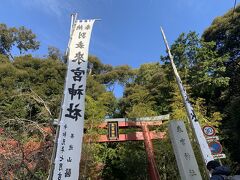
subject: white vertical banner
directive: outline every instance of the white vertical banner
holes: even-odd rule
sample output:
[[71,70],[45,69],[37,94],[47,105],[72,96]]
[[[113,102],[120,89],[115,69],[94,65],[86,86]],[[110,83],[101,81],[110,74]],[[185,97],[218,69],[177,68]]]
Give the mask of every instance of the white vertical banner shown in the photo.
[[162,27],[161,30],[163,37],[168,53],[173,70],[175,75],[177,84],[179,89],[184,103],[188,118],[189,118],[191,125],[197,141],[199,145],[201,151],[202,157],[205,163],[207,164],[209,161],[214,160],[207,142],[205,138],[198,120],[196,116],[193,108],[191,104],[186,91],[183,85],[180,77],[178,73],[175,65],[173,60],[173,56],[171,54],[170,49],[167,42],[166,37],[164,33]]
[[174,121],[170,121],[169,130],[169,132],[174,152],[177,162],[178,168],[180,173],[181,179],[186,180],[202,180],[201,176],[197,162],[187,133],[187,131],[183,121],[176,121],[172,120]]
[[93,25],[95,20],[83,20],[81,21],[77,20],[74,25],[72,31],[69,48],[69,52],[67,72],[65,84],[64,95],[64,99],[62,105],[62,110],[60,122],[60,128],[57,146],[57,150],[55,159],[53,177],[54,180],[61,180],[65,179],[72,180],[78,180],[79,174],[79,168],[81,157],[84,123],[85,101],[86,79],[87,73],[88,55],[88,51],[91,33]]

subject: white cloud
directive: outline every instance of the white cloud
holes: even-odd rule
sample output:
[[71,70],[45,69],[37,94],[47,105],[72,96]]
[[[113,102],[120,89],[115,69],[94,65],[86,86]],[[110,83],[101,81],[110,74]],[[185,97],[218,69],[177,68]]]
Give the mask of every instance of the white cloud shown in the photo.
[[[69,2],[66,2],[66,0],[19,0],[18,3],[20,2],[21,3],[26,7],[30,8],[34,8],[39,9],[49,14],[55,15],[59,17],[61,17],[65,11],[70,10],[70,6],[71,7]],[[13,0],[11,1],[15,1],[15,2],[17,1]]]

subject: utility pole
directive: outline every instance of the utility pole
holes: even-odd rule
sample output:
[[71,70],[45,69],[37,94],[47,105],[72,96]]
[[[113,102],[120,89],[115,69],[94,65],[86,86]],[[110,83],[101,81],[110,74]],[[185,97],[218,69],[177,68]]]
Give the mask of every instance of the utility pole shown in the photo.
[[169,58],[174,72],[177,83],[179,89],[184,103],[188,118],[189,118],[190,122],[192,128],[196,139],[200,149],[203,161],[204,161],[206,165],[209,161],[214,160],[209,147],[203,133],[200,125],[196,116],[193,108],[190,102],[186,91],[183,85],[180,77],[178,73],[175,65],[173,60],[173,56],[172,55],[166,39],[166,37],[162,28],[161,27],[161,32],[163,37],[166,48],[168,52]]

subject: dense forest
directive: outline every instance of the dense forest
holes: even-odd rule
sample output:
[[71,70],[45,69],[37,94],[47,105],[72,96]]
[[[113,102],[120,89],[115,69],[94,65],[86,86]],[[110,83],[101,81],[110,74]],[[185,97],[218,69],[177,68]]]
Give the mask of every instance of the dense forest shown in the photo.
[[[40,45],[35,34],[30,30],[24,27],[9,27],[5,24],[0,24],[0,179],[46,179],[48,175],[56,128],[53,124],[54,119],[58,119],[61,105],[66,68],[66,59],[57,48],[49,46],[47,55],[41,58],[33,57],[30,52],[38,49]],[[240,166],[240,51],[240,6],[236,6],[235,11],[231,10],[222,16],[215,18],[211,25],[207,27],[201,36],[195,32],[181,33],[171,46],[173,57],[183,82],[188,92],[195,111],[201,125],[212,125],[216,128],[227,157],[223,162],[231,166],[233,175]],[[170,120],[184,120],[189,131],[192,142],[191,130],[177,85],[167,55],[162,55],[158,62],[143,64],[136,70],[127,65],[113,66],[103,63],[96,56],[89,56],[89,67],[87,81],[85,122],[85,134],[95,139],[97,135],[106,133],[106,131],[99,129],[98,125],[107,117],[127,117],[131,118],[170,114]],[[144,142],[106,143],[97,143],[91,142],[84,142],[80,171],[81,179],[147,179],[147,164]],[[180,179],[170,141],[167,135],[164,140],[153,140],[154,150],[157,166],[162,179]],[[117,83],[124,87],[123,97],[117,98],[113,95],[113,90]],[[204,178],[204,168],[196,145],[193,143],[196,156]],[[154,130],[167,132],[167,122],[163,126],[159,126]],[[18,56],[14,55],[19,52]]]

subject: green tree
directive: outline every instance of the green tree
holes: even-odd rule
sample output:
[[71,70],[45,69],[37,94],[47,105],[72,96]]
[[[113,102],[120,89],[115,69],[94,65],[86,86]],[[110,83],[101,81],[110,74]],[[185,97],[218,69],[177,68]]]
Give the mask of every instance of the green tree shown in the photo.
[[63,57],[59,49],[55,47],[51,46],[48,46],[48,58],[50,58],[54,60],[62,60],[63,58],[61,57]]
[[[131,112],[133,107],[137,105],[142,107],[144,104],[148,104],[149,109],[153,109],[153,105],[156,103],[153,101],[153,97],[150,94],[148,90],[143,86],[137,85],[134,85],[130,86],[125,89],[123,98],[120,101],[120,107],[122,115],[124,115],[124,116],[130,112]],[[137,111],[137,109],[134,110]]]
[[[49,164],[49,160],[51,156],[53,139],[52,132],[50,128],[49,128],[51,120],[58,117],[59,115],[65,72],[66,68],[64,64],[58,61],[54,61],[47,59],[34,58],[30,56],[24,56],[16,57],[14,61],[10,61],[6,56],[1,55],[0,58],[1,63],[0,68],[0,85],[1,89],[0,98],[0,125],[4,130],[0,137],[2,143],[5,143],[4,147],[12,149],[10,154],[2,154],[0,166],[1,170],[0,177],[4,179],[14,176],[14,178],[21,179],[46,179]],[[11,142],[16,143],[18,147],[11,146]],[[48,129],[51,133],[47,133],[44,129]],[[36,146],[40,148],[34,150]]]
[[239,5],[235,8],[235,12],[233,14],[233,9],[230,10],[225,14],[214,19],[210,27],[207,28],[204,32],[202,36],[204,40],[208,42],[212,41],[216,42],[216,50],[222,55],[229,54],[230,56],[229,61],[232,61],[239,60],[239,55],[240,43],[239,45],[240,38],[240,34],[239,30],[240,26],[240,5]]
[[212,23],[204,32],[202,36],[204,40],[208,42],[213,41],[216,43],[215,48],[218,54],[222,57],[228,55],[228,59],[224,64],[226,69],[224,75],[229,78],[229,84],[227,89],[222,98],[224,101],[218,104],[218,109],[224,113],[223,124],[221,129],[223,133],[225,145],[232,156],[232,160],[240,162],[240,156],[236,153],[240,151],[239,146],[239,130],[238,132],[239,126],[238,113],[236,113],[237,107],[239,104],[238,100],[240,96],[240,58],[239,54],[240,48],[240,34],[239,30],[240,26],[240,5],[238,5],[233,13],[233,9],[231,9],[222,16],[215,18]]
[[21,54],[30,50],[36,50],[38,49],[40,44],[36,39],[36,35],[30,30],[22,26],[18,28],[12,27],[14,28],[10,28],[5,24],[0,24],[0,53],[2,54],[11,56],[12,59],[13,57],[11,53],[12,48],[15,47],[19,50],[20,54]]
[[224,136],[225,134],[225,143],[227,144],[227,148],[230,152],[234,161],[240,162],[240,157],[239,153],[240,149],[240,133],[239,135],[240,121],[239,119],[240,115],[240,97],[234,97],[236,98],[232,98],[225,110],[227,117],[228,118],[226,123],[224,123],[223,134]]
[[22,26],[15,30],[14,36],[15,35],[14,39],[16,47],[19,49],[21,55],[23,52],[27,52],[29,50],[37,50],[39,47],[40,43],[36,40],[36,36],[32,31],[28,29],[23,26]]
[[195,97],[201,97],[205,99],[206,99],[206,104],[208,108],[208,112],[210,113],[212,108],[223,102],[221,98],[224,94],[229,84],[229,79],[230,78],[225,75],[226,70],[225,63],[227,60],[228,56],[220,56],[213,48],[215,44],[214,42],[201,42],[201,46],[197,51],[196,60],[196,64],[191,69],[189,81],[191,86],[191,91]]
[[128,84],[134,78],[135,72],[135,71],[131,69],[132,68],[127,65],[122,65],[124,66],[117,66],[112,69],[112,70],[105,73],[101,73],[98,77],[98,81],[104,84],[111,90],[115,89],[114,88],[114,85],[117,83],[123,86]]
[[89,63],[90,64],[91,64],[92,73],[91,74],[95,76],[96,75],[98,75],[110,72],[111,70],[112,72],[113,67],[111,65],[105,64],[104,64],[95,56],[90,55],[88,59]]
[[12,46],[14,42],[14,33],[13,29],[9,29],[6,24],[0,24],[0,53],[4,55],[10,55],[10,53]]
[[148,175],[147,174],[147,166],[145,150],[143,142],[128,142],[124,143],[114,143],[108,144],[107,149],[108,147],[106,154],[106,164],[103,170],[102,178],[107,179],[111,179],[109,180],[120,179],[132,180],[137,179],[142,180],[147,179]]
[[[200,45],[200,40],[197,33],[195,32],[190,32],[186,34],[185,33],[181,33],[171,46],[171,52],[173,56],[174,62],[180,73],[182,80],[185,81],[189,76],[189,72],[191,68],[195,65],[196,65],[196,57],[198,48],[202,45]],[[170,59],[167,57],[161,57],[162,61],[166,62]]]
[[[206,99],[206,104],[208,108],[208,112],[215,111],[216,107],[217,106],[222,103],[223,99],[222,99],[228,86],[229,81],[229,77],[226,76],[226,70],[225,63],[227,62],[228,58],[227,54],[222,57],[215,49],[215,42],[205,42],[199,38],[195,32],[191,32],[187,34],[181,34],[171,47],[172,53],[176,64],[178,68],[179,73],[184,84],[189,87],[189,93],[192,93],[192,97],[196,98],[200,97]],[[167,57],[161,57],[166,63]]]

